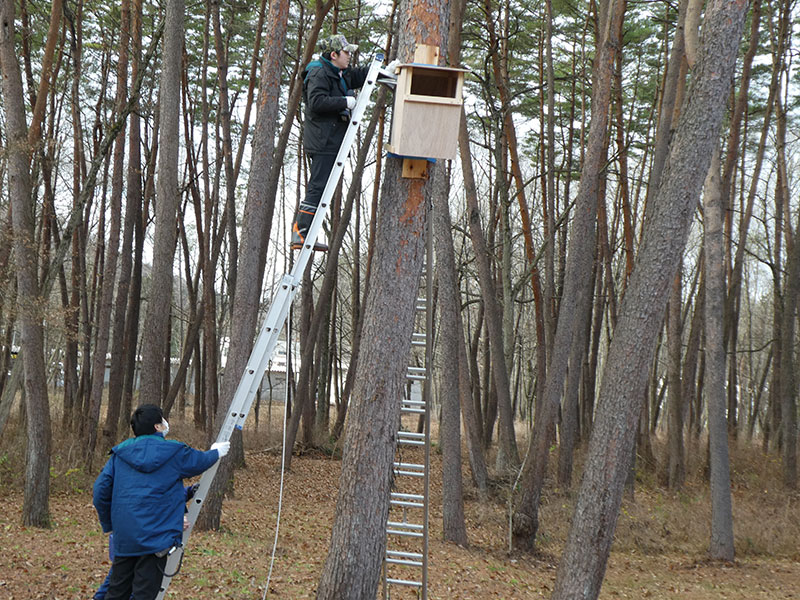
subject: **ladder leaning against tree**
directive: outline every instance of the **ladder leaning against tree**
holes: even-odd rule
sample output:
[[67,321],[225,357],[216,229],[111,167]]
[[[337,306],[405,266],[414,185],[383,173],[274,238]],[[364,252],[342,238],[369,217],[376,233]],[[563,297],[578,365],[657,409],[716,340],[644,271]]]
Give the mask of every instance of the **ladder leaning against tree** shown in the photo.
[[[271,304],[233,398],[225,420],[216,438],[216,442],[228,441],[235,429],[242,429],[261,383],[265,371],[272,357],[292,303],[301,283],[302,274],[312,255],[314,245],[329,211],[332,198],[342,176],[345,164],[355,141],[358,128],[369,104],[371,95],[379,81],[378,76],[386,77],[379,82],[394,82],[395,76],[382,69],[383,54],[376,54],[369,69],[368,74],[351,114],[349,125],[320,201],[318,209],[291,272],[283,276]],[[172,579],[179,571],[187,543],[218,467],[219,461],[201,476],[198,489],[189,505],[187,514],[188,526],[184,531],[181,545],[173,547],[169,553],[164,576],[157,600],[162,600]]]

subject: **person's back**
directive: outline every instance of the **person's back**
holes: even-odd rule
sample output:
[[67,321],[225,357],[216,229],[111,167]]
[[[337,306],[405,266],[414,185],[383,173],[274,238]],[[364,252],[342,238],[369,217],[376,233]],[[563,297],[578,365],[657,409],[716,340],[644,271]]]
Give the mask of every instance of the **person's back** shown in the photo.
[[167,440],[158,434],[141,436],[129,439],[112,449],[113,478],[98,479],[100,486],[104,485],[104,481],[112,482],[110,519],[114,526],[116,555],[124,556],[158,552],[180,543],[182,533],[184,500],[185,494],[182,479],[202,473],[216,461],[216,457],[193,449],[178,441]]
[[135,437],[112,448],[111,455],[94,484],[93,499],[103,531],[114,534],[113,545],[114,557],[106,600],[128,600],[132,592],[136,600],[148,600],[156,597],[164,571],[167,551],[181,543],[185,495],[182,479],[201,474],[228,452],[229,442],[215,443],[209,451],[196,450],[180,442],[166,440],[163,436],[169,431],[169,425],[164,419],[160,408],[154,405],[142,405],[134,413],[131,422]]

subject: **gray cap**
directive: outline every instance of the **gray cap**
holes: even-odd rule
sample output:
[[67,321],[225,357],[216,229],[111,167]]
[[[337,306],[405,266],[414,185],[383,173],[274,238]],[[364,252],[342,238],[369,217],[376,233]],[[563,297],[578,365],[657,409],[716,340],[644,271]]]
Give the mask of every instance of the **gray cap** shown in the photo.
[[348,43],[344,35],[338,34],[319,41],[318,45],[321,53],[332,52],[339,52],[343,50],[351,53],[356,51],[359,45]]

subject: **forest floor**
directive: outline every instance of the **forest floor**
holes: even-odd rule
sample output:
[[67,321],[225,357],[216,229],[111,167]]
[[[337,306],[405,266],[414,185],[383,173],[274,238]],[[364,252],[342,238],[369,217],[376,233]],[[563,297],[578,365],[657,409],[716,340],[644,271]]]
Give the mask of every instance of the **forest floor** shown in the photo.
[[[733,564],[712,562],[706,558],[710,517],[709,496],[700,465],[694,465],[685,487],[679,492],[669,492],[655,483],[655,475],[639,475],[634,495],[624,501],[600,599],[800,599],[800,495],[781,490],[779,459],[749,446],[735,449],[732,474],[737,558]],[[67,466],[78,445],[61,442],[61,450],[54,451],[50,507],[53,525],[49,530],[22,527],[21,443],[5,437],[0,444],[0,546],[0,600],[67,599],[89,600],[108,570],[107,539],[101,532],[91,500],[92,475]],[[544,496],[540,514],[541,527],[536,554],[508,553],[506,490],[499,485],[488,502],[478,501],[465,465],[465,503],[469,548],[442,542],[441,484],[441,454],[432,452],[432,474],[428,598],[445,600],[550,598],[575,496],[551,490]],[[174,580],[166,598],[201,600],[215,598],[262,599],[272,556],[280,482],[280,453],[263,440],[246,442],[247,467],[236,475],[234,497],[224,503],[221,532],[194,532],[179,575]],[[267,597],[286,599],[313,598],[327,552],[335,507],[340,460],[318,453],[294,457],[291,472],[286,476],[277,549]],[[173,424],[174,437],[202,446],[194,431]],[[391,598],[413,598],[414,594],[393,592]],[[703,456],[701,447],[692,455]]]

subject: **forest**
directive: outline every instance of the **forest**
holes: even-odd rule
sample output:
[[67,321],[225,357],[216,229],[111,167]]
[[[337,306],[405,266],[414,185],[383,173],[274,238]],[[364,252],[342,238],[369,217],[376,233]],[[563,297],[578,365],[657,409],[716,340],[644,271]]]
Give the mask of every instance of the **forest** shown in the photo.
[[[425,162],[423,177],[407,178],[403,158],[385,148],[395,122],[394,87],[380,85],[370,101],[323,229],[331,249],[309,260],[280,345],[256,393],[253,409],[218,469],[195,527],[210,556],[236,557],[235,530],[252,526],[251,552],[269,556],[276,501],[286,485],[328,492],[311,540],[290,539],[313,550],[303,591],[257,583],[277,597],[375,598],[381,579],[398,426],[431,436],[434,536],[431,553],[470,565],[459,549],[483,550],[524,582],[548,572],[541,588],[470,593],[430,573],[431,597],[549,597],[556,600],[634,595],[709,598],[721,596],[603,586],[606,573],[617,583],[617,548],[665,547],[714,572],[758,559],[759,586],[789,578],[764,597],[800,587],[796,545],[798,496],[797,312],[800,290],[800,211],[794,169],[798,164],[798,74],[793,36],[800,14],[793,0],[566,1],[472,0],[231,0],[227,2],[61,0],[0,0],[0,495],[10,508],[1,520],[13,558],[0,576],[12,597],[88,597],[102,569],[103,543],[90,505],[91,485],[112,447],[130,436],[130,412],[144,402],[161,406],[177,438],[205,449],[218,437],[270,304],[298,256],[289,249],[290,221],[310,179],[304,147],[303,69],[318,54],[317,42],[339,32],[358,47],[353,63],[368,65],[379,54],[408,66],[421,46],[434,49],[436,65],[464,69],[463,107],[453,136],[457,158]],[[97,529],[79,535],[81,581],[64,591],[37,569],[47,545],[63,549],[65,526]],[[656,518],[638,504],[669,507],[673,519],[704,519],[704,530],[684,546],[644,537],[629,524]],[[400,418],[409,364],[431,372],[424,384],[431,420]],[[417,294],[429,280],[429,367],[412,350]],[[189,580],[170,596],[209,598]],[[753,532],[760,508],[779,525]],[[210,583],[221,597],[250,597],[256,590],[227,592]],[[414,126],[435,136],[434,122]],[[664,517],[663,533],[680,526]],[[245,509],[259,526],[241,520]]]

